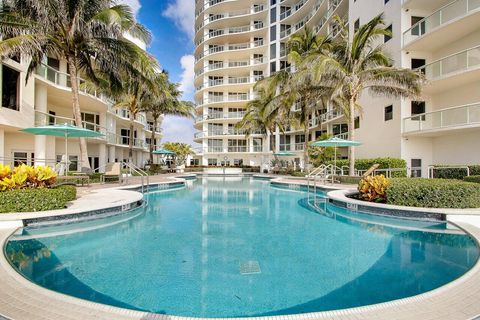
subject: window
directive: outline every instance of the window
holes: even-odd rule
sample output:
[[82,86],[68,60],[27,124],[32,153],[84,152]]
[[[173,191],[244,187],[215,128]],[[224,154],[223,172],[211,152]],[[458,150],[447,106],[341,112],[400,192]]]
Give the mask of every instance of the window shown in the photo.
[[18,111],[19,109],[19,83],[20,73],[17,71],[2,64],[2,103],[1,105],[2,107]]
[[[424,101],[412,101],[411,104],[411,116],[414,116],[420,114],[424,114],[426,111],[426,106]],[[412,120],[417,121],[425,121],[425,115],[423,115],[421,116],[412,118]]]
[[26,152],[14,152],[13,154],[14,156],[13,155],[14,164],[13,162],[14,167],[20,166],[20,165],[24,164],[28,164],[27,162],[28,158],[27,160],[28,153]]
[[276,22],[276,7],[273,7],[270,12],[270,23],[272,23]]
[[100,130],[99,126],[100,122],[100,116],[97,114],[81,112],[81,116],[84,128],[89,129],[94,131],[98,131]]
[[262,152],[263,150],[262,142],[262,138],[253,138],[252,143],[253,141],[253,152]]
[[424,34],[425,32],[426,23],[425,22],[424,17],[414,16],[412,16],[411,19],[411,23],[412,27],[411,31],[411,35],[418,36],[420,36]]
[[276,40],[276,25],[272,25],[274,26],[271,26],[270,31],[270,41],[272,42]]
[[60,64],[59,60],[54,58],[48,57],[47,60],[47,64],[50,68],[47,69],[47,79],[52,82],[57,83],[58,83],[58,80],[56,76],[59,70]]
[[354,23],[354,32],[357,32],[360,27],[360,19],[357,19]]
[[220,139],[208,139],[208,152],[223,152],[223,141]]
[[190,159],[190,166],[199,166],[200,164],[200,163],[199,159]]
[[276,57],[276,44],[274,43],[270,45],[270,59],[275,59]]
[[208,166],[217,166],[217,159],[215,159],[209,158],[208,161]]
[[247,152],[247,142],[246,140],[234,139],[229,139],[228,142],[228,152]]
[[233,165],[239,167],[243,165],[243,159],[234,159],[233,163],[235,164]]
[[426,60],[424,59],[411,59],[411,68],[412,70],[421,68],[421,71],[424,75],[425,73],[425,68],[423,68],[426,64]]
[[[343,133],[347,133],[348,131],[348,125],[344,123],[345,124],[337,124],[333,125],[332,130],[333,135],[338,135]],[[320,135],[322,134],[318,135],[317,134],[317,139]]]
[[208,134],[211,135],[222,135],[223,133],[223,124],[213,123],[208,123]]
[[360,127],[360,118],[358,117],[356,117],[354,123],[354,129],[359,129]]
[[270,65],[270,73],[273,74],[276,72],[276,62],[271,62]]
[[100,166],[99,163],[99,157],[88,157],[89,162],[90,166],[94,171],[94,172],[98,172]]
[[[78,169],[78,156],[76,155],[70,155],[68,156],[69,162],[68,170],[71,171],[77,171]],[[63,155],[57,155],[56,158],[57,163],[61,163]]]
[[291,151],[291,136],[289,135],[281,135],[280,138],[280,151]]
[[305,136],[306,135],[295,135],[295,150],[298,151],[304,150]]
[[416,177],[421,177],[422,175],[422,159],[411,159],[411,177],[415,178]]
[[388,105],[390,106],[385,107],[384,117],[384,121],[388,121],[393,119],[393,105]]
[[385,43],[392,39],[393,33],[392,34],[393,30],[393,29],[392,25],[389,25],[385,30],[389,33],[385,35],[384,36],[384,43]]
[[389,1],[390,0],[384,0],[384,4],[387,4]]
[[56,117],[55,119],[56,112],[52,111],[48,111],[48,113],[50,116],[48,118],[49,125],[54,125],[56,122]]

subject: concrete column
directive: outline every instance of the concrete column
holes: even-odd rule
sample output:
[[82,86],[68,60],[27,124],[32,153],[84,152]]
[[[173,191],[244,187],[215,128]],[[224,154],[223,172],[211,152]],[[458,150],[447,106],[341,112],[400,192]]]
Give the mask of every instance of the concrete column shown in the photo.
[[106,144],[100,144],[99,147],[99,162],[100,172],[105,172],[105,166],[107,163],[107,148]]
[[[36,135],[34,139],[35,139],[35,165],[46,165],[47,163],[46,158],[47,160],[47,137],[42,135]],[[35,110],[43,113],[44,114],[48,114],[47,107],[47,88],[45,85],[38,83],[35,87]],[[38,119],[42,121],[35,125],[48,125],[48,117],[44,115],[39,114]],[[53,139],[53,144],[50,144],[50,146],[55,145],[55,141]]]
[[109,146],[108,149],[108,162],[115,162],[116,155],[115,150],[115,146]]
[[280,132],[278,127],[276,128],[275,137],[275,151],[276,153],[279,152],[280,148],[279,150],[280,146],[279,148],[280,142]]
[[[141,151],[136,151],[136,165],[139,167],[143,167],[143,154],[145,154]],[[135,157],[135,154],[134,155]]]
[[0,164],[4,164],[6,163],[5,158],[5,135],[4,130],[0,128]]

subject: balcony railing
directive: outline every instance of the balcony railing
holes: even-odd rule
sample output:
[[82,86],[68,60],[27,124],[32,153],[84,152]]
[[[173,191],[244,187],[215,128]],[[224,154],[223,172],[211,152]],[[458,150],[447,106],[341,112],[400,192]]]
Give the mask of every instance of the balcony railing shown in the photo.
[[304,144],[303,142],[301,143],[295,143],[295,151],[303,151],[304,149]]
[[[194,138],[197,139],[216,136],[226,136],[230,135],[237,136],[245,136],[246,134],[245,130],[232,128],[228,128],[226,129],[213,130],[202,132],[198,132],[194,134]],[[255,135],[262,134],[260,131],[255,131],[250,134]]]
[[264,45],[265,44],[264,40],[258,40],[250,42],[234,44],[224,45],[219,45],[208,49],[201,53],[195,57],[197,63],[200,59],[209,55],[221,52],[228,51],[233,51],[242,50],[260,47]]
[[219,119],[241,119],[247,113],[243,112],[229,112],[225,113],[222,112],[218,113],[212,113],[202,116],[198,117],[195,119],[195,123],[197,123],[208,120]]
[[199,76],[206,72],[225,68],[235,68],[252,66],[264,63],[266,61],[262,58],[254,58],[256,59],[239,61],[219,62],[213,63],[200,70],[196,71],[195,75],[198,77]]
[[475,10],[480,8],[480,0],[457,0],[442,7],[430,15],[414,24],[413,26],[403,33],[403,41],[405,45],[411,42],[417,38],[448,22],[466,15]]
[[[129,146],[129,143],[130,139],[128,136],[124,136],[120,135],[110,132],[108,132],[106,136],[107,136],[107,143],[112,144],[125,146]],[[140,148],[144,148],[144,149],[148,147],[147,143],[143,140],[138,138],[134,138],[133,141],[133,147]]]
[[428,131],[452,128],[459,128],[476,124],[480,124],[480,103],[447,108],[439,110],[416,115],[403,119],[403,129],[405,134],[406,133]]
[[349,139],[349,133],[347,132],[343,132],[345,133],[342,133],[334,135],[335,139],[336,138],[347,140]]
[[[45,64],[40,64],[35,71],[36,75],[58,86],[66,88],[71,89],[71,79],[68,73],[61,72],[52,67]],[[79,78],[78,86],[80,93],[86,94],[92,96],[101,100],[106,103],[108,102],[108,99],[95,90],[86,87],[86,80]]]
[[249,100],[249,96],[251,96],[247,93],[243,93],[245,94],[230,95],[226,96],[210,96],[206,99],[204,100],[204,104],[212,103],[225,102],[230,102],[245,101]]
[[457,53],[431,63],[417,69],[422,71],[426,76],[428,80],[435,80],[435,79],[447,76],[450,74],[466,71],[473,68],[480,66],[480,46],[478,46],[473,48]]
[[[302,19],[296,23],[291,27],[280,32],[280,38],[284,38],[297,31],[300,30],[314,17],[321,6],[326,0],[317,0],[317,1],[312,11]],[[338,5],[336,5],[334,2],[333,4],[331,4],[335,6],[330,8],[333,14],[333,12]],[[330,13],[330,10],[328,10],[327,15],[329,11]],[[337,1],[340,2],[342,1]]]
[[[75,125],[75,120],[72,118],[58,116],[49,114],[39,111],[35,111],[35,126],[42,126],[55,125],[64,124]],[[95,131],[105,135],[107,132],[106,128],[101,126],[98,124],[85,121],[82,121],[82,126],[87,129]],[[99,139],[105,139],[105,137],[99,137]]]
[[320,115],[321,122],[324,122],[332,120],[339,117],[343,116],[343,111],[334,109]]
[[[129,120],[130,118],[130,113],[128,109],[122,108],[117,108],[112,105],[108,105],[108,111],[118,116],[119,117]],[[148,123],[145,115],[141,113],[138,113],[135,118],[135,121],[139,122],[145,126],[147,129]]]

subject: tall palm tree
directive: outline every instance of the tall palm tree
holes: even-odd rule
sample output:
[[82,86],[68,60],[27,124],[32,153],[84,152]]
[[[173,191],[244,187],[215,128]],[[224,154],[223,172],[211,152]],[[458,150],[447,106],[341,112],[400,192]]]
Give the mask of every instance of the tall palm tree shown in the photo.
[[[145,52],[123,36],[129,34],[145,42],[150,41],[150,34],[144,27],[136,22],[129,6],[115,4],[113,0],[60,0],[56,1],[40,0],[4,0],[3,5],[0,9],[0,33],[4,36],[4,40],[0,42],[0,58],[24,55],[30,58],[28,69],[29,74],[41,64],[45,56],[53,56],[67,61],[72,91],[72,107],[75,123],[78,127],[82,126],[79,98],[79,78],[81,74],[94,83],[98,82],[96,75],[96,70],[123,70],[125,61],[145,60],[148,58]],[[89,168],[87,145],[85,139],[80,138],[80,161],[82,167]]]
[[149,151],[150,153],[150,163],[153,163],[153,156],[154,146],[153,142],[155,138],[155,129],[158,124],[158,120],[161,115],[168,115],[192,118],[195,110],[194,105],[190,102],[180,100],[182,93],[178,88],[179,84],[168,82],[168,74],[163,73],[164,76],[162,82],[158,84],[164,89],[158,91],[160,93],[151,95],[140,103],[140,108],[141,110],[150,114],[153,119],[153,128],[151,136],[151,142]]
[[[381,14],[357,30],[350,42],[346,24],[337,16],[335,20],[340,29],[339,40],[334,43],[332,49],[328,52],[313,53],[304,60],[300,67],[310,73],[318,86],[325,88],[324,93],[328,92],[329,100],[341,109],[348,118],[349,134],[349,140],[355,140],[354,122],[356,114],[361,112],[362,108],[359,102],[362,94],[367,91],[372,95],[396,98],[414,98],[419,96],[425,80],[423,74],[407,69],[394,67],[391,59],[386,53],[380,40],[386,35],[391,35],[386,28]],[[349,147],[349,162],[350,175],[354,175],[355,156],[354,147]]]

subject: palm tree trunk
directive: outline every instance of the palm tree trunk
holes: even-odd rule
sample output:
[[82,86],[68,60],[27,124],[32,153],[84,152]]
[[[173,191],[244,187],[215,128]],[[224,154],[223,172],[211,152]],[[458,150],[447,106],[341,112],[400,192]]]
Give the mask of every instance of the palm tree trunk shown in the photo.
[[133,165],[133,153],[134,135],[134,123],[135,115],[134,113],[130,111],[129,114],[130,118],[129,135],[129,163],[132,163]]
[[[84,128],[83,127],[81,116],[80,104],[79,99],[79,82],[76,63],[75,58],[71,56],[67,57],[67,62],[69,66],[69,70],[71,83],[72,96],[73,114],[76,126],[80,128]],[[84,138],[80,138],[79,146],[80,148],[80,162],[81,168],[91,169],[90,164],[88,160],[88,153],[86,139]]]
[[150,165],[153,165],[153,152],[155,147],[154,143],[155,139],[155,132],[157,124],[157,117],[154,116],[153,119],[153,125],[151,137],[150,150]]
[[[349,120],[348,124],[349,134],[349,140],[354,141],[355,141],[355,104],[356,106],[355,100],[351,97],[349,104]],[[349,149],[349,174],[350,176],[354,176],[355,172],[354,173],[355,165],[355,153],[354,146],[350,146]]]

